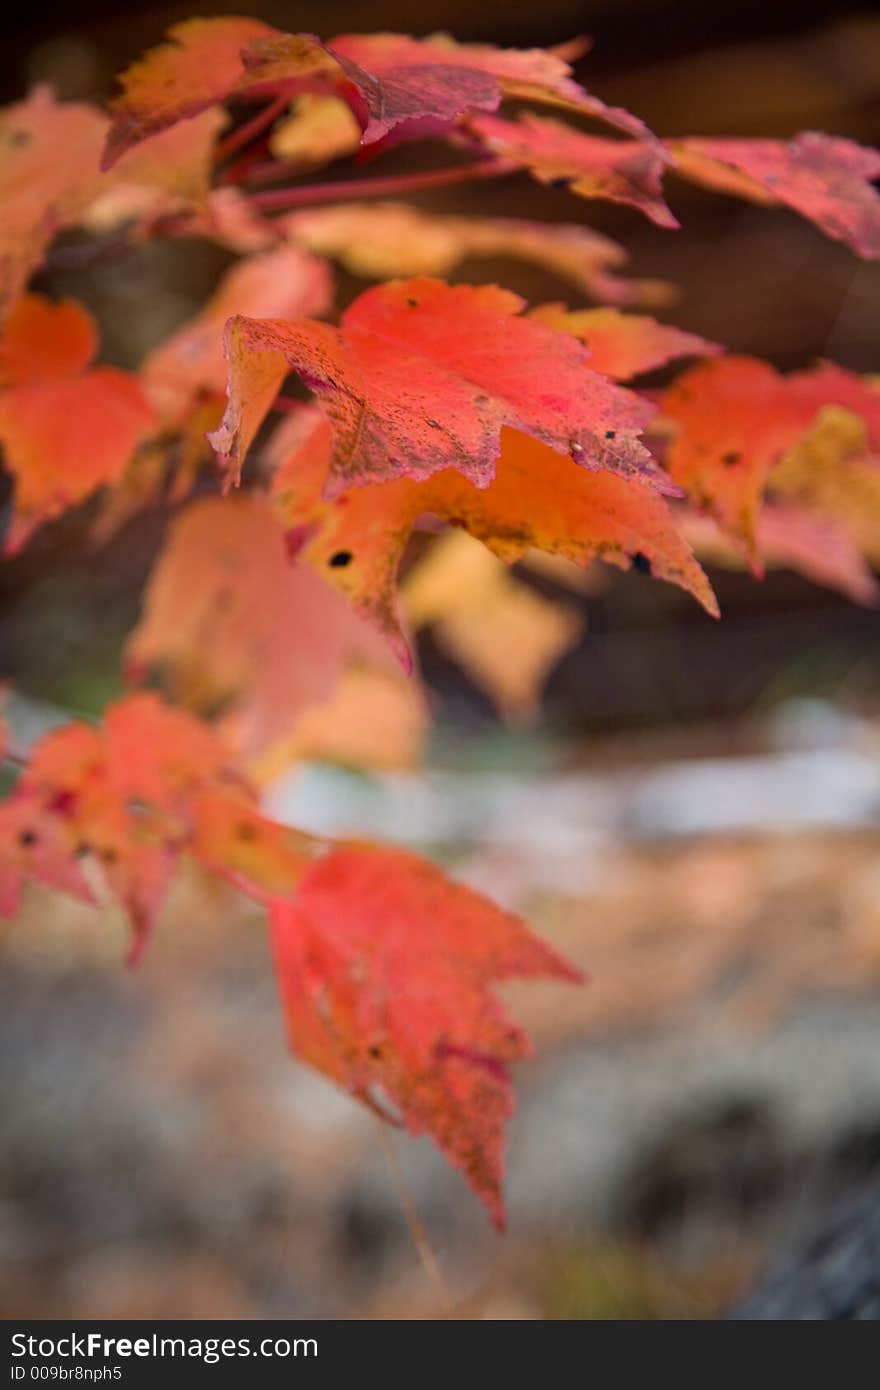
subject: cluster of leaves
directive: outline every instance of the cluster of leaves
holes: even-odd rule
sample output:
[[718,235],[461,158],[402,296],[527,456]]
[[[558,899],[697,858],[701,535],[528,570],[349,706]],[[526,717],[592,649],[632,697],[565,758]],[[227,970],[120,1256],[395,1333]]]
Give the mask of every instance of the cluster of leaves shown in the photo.
[[[412,631],[427,624],[511,717],[533,710],[546,670],[578,633],[580,620],[509,572],[520,561],[581,592],[594,559],[676,583],[715,616],[718,604],[696,554],[727,564],[788,563],[866,603],[877,596],[870,564],[880,559],[880,388],[829,362],[788,377],[640,312],[663,303],[664,286],[623,277],[624,250],[585,226],[427,214],[387,198],[414,188],[517,174],[630,206],[664,229],[679,225],[664,198],[669,173],[757,203],[788,206],[866,258],[880,256],[880,153],[810,132],[788,140],[659,139],[631,114],[606,106],[572,77],[584,44],[524,52],[385,34],[320,40],[240,18],[185,22],[127,72],[108,114],[41,89],[0,115],[0,447],[15,489],[4,549],[11,554],[57,514],[91,497],[95,538],[105,538],[158,496],[184,503],[213,445],[227,492],[188,502],[170,528],[124,660],[133,693],[108,710],[100,729],[78,721],[50,734],[33,750],[0,813],[0,909],[15,912],[27,878],[90,901],[109,893],[129,915],[135,956],[146,940],[182,854],[267,906],[292,1049],[384,1116],[432,1136],[502,1225],[503,1126],[513,1104],[507,1065],[528,1047],[491,994],[491,984],[514,975],[576,980],[577,973],[514,918],[413,855],[371,844],[335,844],[274,824],[259,812],[260,783],[294,757],[327,757],[376,765],[413,760],[427,714],[412,651]],[[156,237],[210,237],[240,256],[200,313],[152,351],[136,374],[96,365],[97,330],[82,304],[47,300],[27,287],[61,231],[130,244]],[[509,290],[444,281],[467,255],[501,253],[541,264],[593,307],[528,306]],[[306,181],[335,162],[427,138],[449,144],[450,168],[379,178]],[[332,261],[376,281],[335,323]],[[638,388],[639,376],[681,359],[698,358],[661,393]],[[284,395],[292,373],[312,400]],[[602,136],[581,128],[585,118],[611,128]],[[406,566],[416,530],[421,555]]]

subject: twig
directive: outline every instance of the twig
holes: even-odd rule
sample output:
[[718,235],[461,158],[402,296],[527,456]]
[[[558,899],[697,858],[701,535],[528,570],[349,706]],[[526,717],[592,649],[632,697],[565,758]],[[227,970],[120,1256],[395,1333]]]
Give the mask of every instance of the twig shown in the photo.
[[385,1125],[377,1118],[380,1143],[387,1161],[393,1186],[415,1245],[425,1270],[447,1307],[453,1303],[452,1294],[445,1279],[427,1233],[413,1201],[390,1136]]
[[269,127],[289,106],[289,97],[285,95],[276,98],[258,112],[249,120],[238,127],[216,145],[214,152],[214,164],[222,163]]
[[508,161],[493,158],[450,168],[388,176],[381,179],[357,179],[260,192],[249,197],[251,206],[261,212],[282,211],[329,201],[387,196],[424,189],[452,185],[472,180],[495,177],[511,172],[513,167]]

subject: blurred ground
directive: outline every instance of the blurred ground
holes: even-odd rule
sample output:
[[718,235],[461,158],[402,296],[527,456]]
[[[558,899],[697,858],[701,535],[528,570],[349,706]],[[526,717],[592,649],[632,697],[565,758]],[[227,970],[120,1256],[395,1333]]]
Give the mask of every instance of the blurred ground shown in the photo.
[[[668,761],[669,741],[657,734],[649,762],[601,759],[576,771],[437,774],[427,795],[418,783],[354,784],[315,770],[276,789],[275,807],[314,825],[356,830],[367,814],[375,831],[418,842],[529,915],[536,927],[594,975],[586,990],[528,985],[509,991],[516,1014],[535,1033],[537,1059],[518,1070],[519,1113],[510,1133],[510,1235],[495,1239],[463,1184],[425,1143],[395,1137],[396,1152],[449,1284],[441,1295],[421,1271],[372,1117],[286,1057],[262,922],[224,892],[191,879],[181,886],[141,969],[121,971],[122,925],[38,893],[4,936],[0,1015],[0,1251],[0,1303],[6,1316],[241,1316],[716,1317],[788,1240],[806,1236],[842,1201],[880,1181],[880,763],[870,727],[797,705],[776,718],[750,759]],[[804,805],[804,758],[824,757],[826,796]],[[814,752],[799,749],[807,726]]]

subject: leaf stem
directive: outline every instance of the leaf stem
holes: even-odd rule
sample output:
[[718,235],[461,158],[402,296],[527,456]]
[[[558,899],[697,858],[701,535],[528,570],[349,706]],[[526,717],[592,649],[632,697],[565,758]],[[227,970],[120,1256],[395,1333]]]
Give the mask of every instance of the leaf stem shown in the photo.
[[214,152],[214,164],[220,164],[249,143],[271,125],[288,107],[290,98],[286,94],[277,97],[259,111],[249,120],[238,127],[216,145]]
[[412,1199],[391,1138],[384,1123],[376,1117],[380,1143],[388,1165],[392,1182],[410,1232],[426,1273],[447,1305],[451,1305],[453,1301],[450,1289],[447,1284],[422,1221]]
[[447,186],[472,180],[499,176],[512,171],[513,166],[507,161],[492,158],[450,168],[395,175],[379,179],[357,179],[260,192],[252,195],[249,200],[252,207],[262,212],[276,212],[330,201],[387,196],[429,188]]

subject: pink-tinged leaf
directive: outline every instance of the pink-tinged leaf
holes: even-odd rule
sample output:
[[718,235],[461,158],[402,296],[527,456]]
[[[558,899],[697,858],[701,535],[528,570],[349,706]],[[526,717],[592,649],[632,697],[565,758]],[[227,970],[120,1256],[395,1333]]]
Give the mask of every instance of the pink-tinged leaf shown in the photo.
[[94,903],[94,897],[76,858],[77,842],[73,829],[62,818],[46,819],[41,797],[23,788],[0,805],[0,916],[11,917],[19,910],[23,886],[29,879],[88,903]]
[[654,412],[647,402],[588,369],[584,349],[573,339],[520,316],[524,301],[496,287],[451,287],[431,279],[394,282],[366,292],[345,312],[340,329],[314,322],[290,323],[234,318],[226,329],[230,400],[224,423],[211,439],[233,479],[287,372],[293,369],[316,394],[333,431],[334,448],[330,490],[403,477],[422,479],[451,466],[479,486],[487,486],[494,475],[502,426],[518,428],[589,468],[605,468],[626,476],[657,477],[652,458],[638,439]]
[[865,424],[867,446],[876,454],[880,456],[880,383],[877,378],[865,377],[829,361],[821,361],[815,367],[791,374],[787,380],[787,393],[803,410],[806,417],[814,416],[820,408],[835,406],[859,416]]
[[477,111],[495,111],[505,96],[541,101],[586,113],[640,138],[654,140],[641,121],[621,109],[609,107],[574,81],[567,58],[583,50],[579,43],[560,50],[501,50],[487,45],[459,44],[443,35],[421,40],[393,34],[339,36],[326,43],[308,34],[284,34],[254,19],[192,19],[170,29],[168,42],[150,51],[120,77],[123,93],[112,104],[113,123],[105,153],[106,168],[123,152],[146,137],[229,99],[252,100],[309,92],[338,95],[348,102],[362,129],[362,143],[450,132],[459,118]]
[[517,122],[490,115],[469,118],[468,127],[484,149],[527,170],[542,183],[566,187],[573,193],[586,198],[601,198],[635,207],[659,227],[675,228],[679,225],[663,199],[662,180],[667,161],[656,145],[647,141],[607,139],[584,134],[560,122],[526,113]]
[[[762,564],[769,569],[785,568],[793,570],[812,582],[836,591],[858,604],[875,607],[880,597],[880,587],[853,539],[840,523],[807,508],[785,503],[768,503],[762,508],[757,525],[757,544]],[[692,513],[682,518],[682,533],[705,564],[732,569],[746,568],[743,550],[724,534],[709,515]]]
[[276,219],[288,237],[316,253],[339,260],[351,273],[374,280],[425,275],[446,278],[466,257],[510,257],[538,265],[567,280],[593,300],[615,304],[656,304],[668,301],[672,287],[659,281],[626,280],[614,272],[626,263],[627,253],[617,242],[585,226],[514,219],[431,214],[399,202],[352,202],[301,211]]
[[806,427],[803,410],[786,396],[784,379],[769,365],[752,358],[730,356],[699,364],[687,370],[662,394],[661,414],[674,428],[664,459],[671,475],[695,503],[712,514],[726,532],[744,544],[757,567],[759,562],[754,531],[768,474]]
[[433,64],[424,64],[387,68],[375,76],[337,50],[338,63],[353,90],[351,102],[354,114],[362,129],[362,144],[376,144],[394,130],[400,138],[410,126],[418,136],[442,131],[450,127],[462,114],[476,110],[494,110],[500,102],[500,87],[491,76],[477,70]]
[[[805,131],[788,141],[691,138],[669,142],[678,170],[688,178],[747,197],[751,196],[749,185],[735,175],[743,176],[757,186],[759,200],[770,198],[795,210],[831,237],[844,242],[865,259],[880,258],[880,194],[871,184],[880,177],[880,152],[847,139]],[[724,170],[734,170],[734,184],[725,183]]]
[[461,1171],[499,1229],[503,1228],[504,1129],[515,1107],[508,1065],[531,1052],[527,1036],[509,1019],[491,992],[493,984],[512,978],[543,978],[579,983],[580,974],[528,931],[521,921],[469,889],[455,883],[429,862],[398,850],[353,845],[335,850],[308,870],[293,900],[274,904],[271,913],[275,958],[290,1045],[296,1054],[373,1108],[389,1102],[412,1134],[427,1133],[453,1165]]
[[[491,79],[494,89],[491,102],[479,102],[486,110],[496,110],[502,97],[544,102],[581,111],[633,135],[654,139],[641,120],[620,108],[609,107],[574,80],[569,59],[579,58],[589,45],[583,39],[551,49],[500,49],[491,45],[460,43],[445,35],[436,35],[421,40],[395,34],[345,35],[330,40],[327,48],[337,56],[387,78],[389,71],[412,92],[417,94],[419,79],[430,85],[430,69],[445,70],[447,87],[457,79],[451,75],[469,72],[472,78]],[[479,107],[476,101],[469,106],[459,103],[457,116]]]
[[282,527],[264,498],[251,492],[228,498],[207,497],[193,503],[175,520],[144,594],[143,615],[126,648],[126,673],[132,682],[158,679],[176,702],[200,714],[223,710],[234,729],[236,749],[249,760],[292,731],[305,712],[329,699],[350,663],[358,662],[383,671],[391,665],[385,646],[327,581],[308,566],[289,562]]

